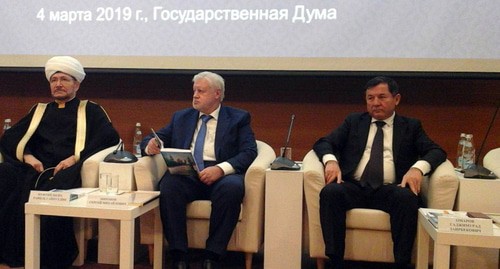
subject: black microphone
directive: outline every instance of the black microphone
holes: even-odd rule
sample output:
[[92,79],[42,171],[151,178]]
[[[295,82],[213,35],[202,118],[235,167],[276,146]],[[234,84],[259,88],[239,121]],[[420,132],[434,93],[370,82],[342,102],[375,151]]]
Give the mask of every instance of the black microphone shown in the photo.
[[290,124],[285,144],[285,146],[283,149],[283,153],[278,157],[271,163],[271,170],[300,170],[300,166],[298,164],[291,160],[285,157],[286,151],[288,147],[292,128],[294,123],[295,115],[292,115]]
[[476,160],[475,164],[471,167],[464,169],[464,178],[470,178],[491,179],[496,179],[497,177],[493,172],[486,168],[480,165],[478,165],[479,159],[487,138],[493,125],[497,115],[500,105],[500,103],[498,103],[495,112],[488,127],[485,137],[482,142],[482,143],[476,156]]
[[123,151],[123,140],[120,140],[120,141],[117,147],[113,152],[113,154],[117,154],[117,153],[121,146],[121,151]]
[[131,153],[127,151],[124,151],[124,145],[123,140],[120,140],[120,142],[115,150],[111,153],[106,156],[103,161],[105,162],[118,163],[132,163],[138,161],[138,158]]

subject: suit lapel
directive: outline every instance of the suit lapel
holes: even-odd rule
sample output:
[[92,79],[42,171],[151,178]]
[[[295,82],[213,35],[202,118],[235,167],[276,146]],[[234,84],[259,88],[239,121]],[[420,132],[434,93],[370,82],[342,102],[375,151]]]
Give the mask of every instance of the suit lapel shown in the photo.
[[360,150],[360,154],[359,159],[361,159],[363,152],[366,147],[369,131],[371,122],[371,118],[372,117],[367,114],[365,114],[361,117],[360,122],[358,127],[359,139],[359,144],[361,148]]
[[216,158],[217,160],[219,155],[220,156],[221,145],[224,145],[223,140],[224,138],[230,122],[230,118],[225,107],[221,106],[219,113],[219,116],[217,122],[215,140],[215,152]]
[[196,109],[192,109],[192,111],[186,115],[186,121],[185,119],[186,124],[185,128],[178,128],[181,130],[185,130],[185,134],[181,134],[181,137],[185,137],[184,142],[183,148],[187,148],[188,149],[190,148],[194,133],[196,129],[199,118],[199,113]]
[[394,119],[393,134],[393,153],[394,163],[396,163],[399,150],[400,150],[401,142],[403,138],[403,131],[407,128],[406,123],[406,122],[401,119],[402,118],[397,115],[396,114]]

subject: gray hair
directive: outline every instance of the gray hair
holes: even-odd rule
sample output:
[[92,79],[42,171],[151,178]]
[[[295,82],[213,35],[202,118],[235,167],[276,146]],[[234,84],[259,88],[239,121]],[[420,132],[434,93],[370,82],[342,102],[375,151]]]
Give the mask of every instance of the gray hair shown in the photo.
[[225,83],[223,78],[219,75],[215,73],[207,71],[205,71],[195,75],[192,80],[193,84],[194,83],[201,79],[206,79],[208,82],[211,88],[216,89],[220,89],[221,91],[221,102],[224,98],[225,94]]

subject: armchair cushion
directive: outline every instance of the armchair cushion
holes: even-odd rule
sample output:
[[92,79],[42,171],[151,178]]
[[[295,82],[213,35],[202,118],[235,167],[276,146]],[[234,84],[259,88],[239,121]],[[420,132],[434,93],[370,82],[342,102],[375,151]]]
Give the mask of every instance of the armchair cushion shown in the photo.
[[378,230],[383,231],[390,231],[389,214],[385,213],[384,211],[371,209],[360,208],[356,208],[351,210],[346,213],[346,224],[349,229],[354,229]]

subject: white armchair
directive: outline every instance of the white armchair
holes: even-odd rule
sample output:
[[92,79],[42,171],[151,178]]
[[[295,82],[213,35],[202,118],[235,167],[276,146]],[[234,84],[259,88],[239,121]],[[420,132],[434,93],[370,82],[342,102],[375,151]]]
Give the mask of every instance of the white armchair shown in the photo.
[[491,150],[484,156],[483,161],[483,166],[493,172],[498,177],[500,177],[500,148],[496,148]]
[[[389,215],[383,211],[359,208],[347,211],[347,221],[345,259],[359,261],[394,262],[393,251],[393,243],[391,237]],[[319,215],[319,193],[325,184],[324,175],[324,167],[313,150],[306,154],[303,161],[305,201],[307,212],[308,231],[306,237],[308,237],[309,254],[311,258],[317,258],[317,268],[324,268],[325,254],[325,249]],[[454,204],[459,182],[451,162],[447,160],[436,169],[432,175],[423,181],[421,191],[425,205],[430,208],[445,209],[452,209]]]
[[[239,220],[228,245],[228,250],[233,251],[240,251],[245,253],[245,268],[251,269],[253,253],[257,253],[263,241],[264,209],[264,194],[265,172],[276,156],[274,150],[267,144],[261,141],[257,141],[258,155],[245,174],[245,194]],[[191,202],[187,207],[187,222],[188,244],[190,248],[196,248],[200,249],[205,248],[205,241],[208,235],[209,223],[209,218],[211,211],[211,205],[210,201],[202,200]],[[136,181],[137,189],[149,191],[158,190],[158,182],[166,171],[167,168],[161,155],[156,155],[152,157],[142,157],[134,166],[134,172]],[[149,246],[149,254],[153,253],[152,249],[153,245],[153,215],[149,214],[140,218],[140,242]]]

